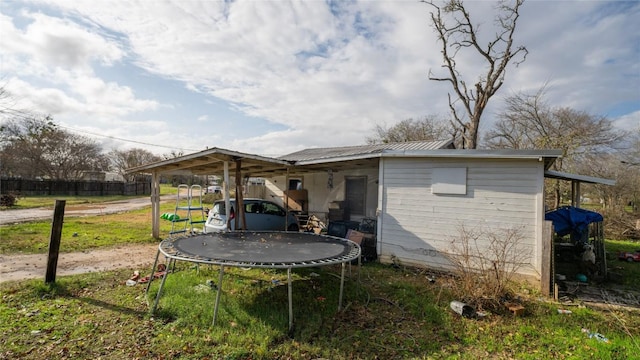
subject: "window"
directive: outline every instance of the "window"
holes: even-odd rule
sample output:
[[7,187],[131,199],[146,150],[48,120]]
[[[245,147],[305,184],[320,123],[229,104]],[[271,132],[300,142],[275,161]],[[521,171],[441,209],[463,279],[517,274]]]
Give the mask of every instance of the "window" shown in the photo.
[[302,190],[302,180],[298,179],[289,179],[288,190]]
[[285,216],[285,214],[284,210],[280,208],[280,207],[273,203],[268,202],[264,202],[263,205],[263,212],[266,214],[270,215]]
[[366,189],[367,179],[366,175],[361,177],[345,177],[346,184],[345,195],[346,208],[349,210],[349,215],[365,216],[366,204]]

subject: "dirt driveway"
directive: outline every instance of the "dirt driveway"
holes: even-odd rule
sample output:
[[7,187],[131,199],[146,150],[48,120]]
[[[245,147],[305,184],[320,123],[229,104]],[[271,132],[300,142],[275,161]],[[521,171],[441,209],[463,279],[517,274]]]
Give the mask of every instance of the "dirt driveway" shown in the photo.
[[[111,248],[72,253],[60,253],[58,261],[56,274],[61,276],[91,272],[96,272],[127,267],[139,270],[142,275],[150,270],[158,248],[157,244],[133,245],[123,245]],[[12,254],[8,255],[0,255],[0,282],[37,278],[45,278],[48,254],[31,254],[25,255]],[[65,207],[65,217],[98,215],[128,211],[152,206],[149,198],[136,198],[130,200],[100,203],[87,205],[70,205]],[[43,208],[0,211],[0,226],[29,221],[48,219],[53,217],[53,203],[51,208]],[[161,201],[174,201],[175,196],[162,196]]]
[[[61,276],[92,272],[98,272],[122,268],[131,268],[143,274],[150,272],[158,248],[158,244],[134,245],[124,245],[112,248],[70,253],[60,253],[58,260],[56,275]],[[45,279],[48,254],[30,254],[28,255],[0,255],[0,282],[38,278]]]
[[[151,203],[150,199],[145,197],[127,200],[90,204],[69,205],[65,206],[65,217],[71,217],[108,214],[129,211],[139,209],[146,207],[151,207]],[[0,225],[4,225],[38,220],[51,219],[53,215],[54,202],[50,207],[28,209],[10,210],[6,210],[0,211]],[[161,197],[161,202],[174,201],[176,195],[167,195]]]

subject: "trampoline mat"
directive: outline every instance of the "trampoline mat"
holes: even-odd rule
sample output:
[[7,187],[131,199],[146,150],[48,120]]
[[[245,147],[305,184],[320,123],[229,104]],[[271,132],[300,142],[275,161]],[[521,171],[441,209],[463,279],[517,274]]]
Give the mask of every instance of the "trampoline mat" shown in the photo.
[[358,245],[346,239],[309,233],[289,232],[230,232],[224,233],[200,234],[187,237],[163,241],[160,245],[160,250],[169,257],[199,262],[217,264],[228,264],[236,266],[258,266],[281,267],[311,266],[316,264],[344,262],[357,258],[361,252]]

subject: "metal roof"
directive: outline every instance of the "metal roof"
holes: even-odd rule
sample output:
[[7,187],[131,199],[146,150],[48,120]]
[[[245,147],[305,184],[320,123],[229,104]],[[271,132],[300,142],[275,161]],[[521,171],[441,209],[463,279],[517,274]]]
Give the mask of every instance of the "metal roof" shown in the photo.
[[218,148],[212,148],[206,150],[178,157],[127,169],[127,173],[147,173],[156,172],[164,174],[187,175],[204,175],[221,174],[224,170],[224,163],[229,161],[229,170],[234,171],[237,164],[239,163],[243,174],[248,176],[265,177],[274,173],[286,173],[288,167],[292,165],[290,162],[282,160]]
[[441,149],[443,150],[421,151],[384,151],[382,157],[414,157],[447,158],[484,159],[537,159],[542,162],[544,162],[545,170],[549,168],[557,158],[563,154],[560,150],[520,150],[510,149],[488,150],[464,149]]
[[549,178],[574,181],[584,182],[582,183],[600,184],[614,186],[617,181],[613,180],[601,178],[582,175],[573,174],[555,171],[551,170],[547,170],[545,173],[545,177]]
[[424,150],[449,149],[453,148],[453,140],[443,140],[441,141],[418,141],[378,144],[341,147],[321,148],[312,148],[303,150],[279,157],[280,160],[294,161],[298,163],[303,162],[311,162],[316,161],[325,162],[329,159],[339,159],[377,157],[385,150],[398,150],[413,151]]
[[209,149],[191,154],[128,169],[127,173],[150,173],[155,172],[163,174],[204,175],[223,174],[224,164],[228,162],[230,171],[241,171],[243,176],[254,177],[270,177],[288,174],[293,176],[307,173],[322,172],[330,169],[335,172],[358,168],[373,168],[378,166],[379,159],[383,157],[459,158],[478,159],[537,159],[544,162],[546,170],[561,155],[561,151],[553,150],[456,150],[451,140],[444,141],[421,141],[341,147],[307,149],[277,158],[266,157],[218,148]]

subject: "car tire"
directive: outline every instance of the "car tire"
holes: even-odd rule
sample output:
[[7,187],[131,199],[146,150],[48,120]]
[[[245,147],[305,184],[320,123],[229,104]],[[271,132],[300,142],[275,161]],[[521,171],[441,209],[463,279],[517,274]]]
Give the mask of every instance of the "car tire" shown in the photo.
[[294,232],[298,232],[299,230],[299,226],[296,224],[291,224],[287,229],[287,231]]
[[633,257],[628,257],[627,260],[627,262],[633,262],[634,261]]

